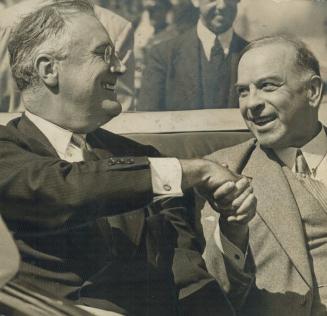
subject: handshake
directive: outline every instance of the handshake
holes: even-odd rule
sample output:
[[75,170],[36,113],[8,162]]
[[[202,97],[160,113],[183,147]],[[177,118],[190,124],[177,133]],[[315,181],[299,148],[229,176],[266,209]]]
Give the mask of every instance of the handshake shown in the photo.
[[223,165],[204,159],[193,159],[189,160],[180,160],[183,172],[182,183],[182,188],[184,191],[193,187],[203,196],[207,199],[210,204],[220,215],[220,224],[221,230],[229,239],[234,241],[240,248],[243,248],[243,242],[248,232],[248,223],[255,215],[257,201],[249,178],[238,175],[228,169],[228,165]]

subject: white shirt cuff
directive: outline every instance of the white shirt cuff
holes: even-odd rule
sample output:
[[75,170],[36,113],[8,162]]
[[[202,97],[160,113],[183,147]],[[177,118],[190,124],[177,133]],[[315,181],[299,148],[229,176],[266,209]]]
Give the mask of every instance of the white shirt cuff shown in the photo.
[[153,192],[158,195],[167,195],[182,196],[183,194],[181,187],[182,177],[182,169],[179,160],[175,158],[148,158],[150,162],[151,173]]
[[241,270],[244,270],[246,255],[247,254],[244,255],[242,251],[224,236],[220,229],[220,227],[218,223],[217,225],[214,233],[214,237],[216,244],[225,257],[237,268]]

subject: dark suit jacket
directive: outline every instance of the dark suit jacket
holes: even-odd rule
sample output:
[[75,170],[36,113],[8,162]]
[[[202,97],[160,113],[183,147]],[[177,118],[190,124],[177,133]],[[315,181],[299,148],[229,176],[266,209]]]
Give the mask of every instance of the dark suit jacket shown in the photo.
[[[199,109],[203,108],[203,97],[204,93],[202,84],[200,52],[201,44],[195,27],[189,31],[173,39],[161,43],[153,47],[149,53],[147,65],[143,76],[140,96],[138,102],[137,109],[147,111],[174,110],[180,110]],[[224,106],[225,108],[238,107],[238,98],[234,90],[234,85],[236,81],[238,57],[242,49],[246,46],[247,42],[234,33],[229,54],[225,59],[231,74],[229,87],[228,96],[228,103]]]
[[148,156],[157,156],[158,152],[152,148],[100,129],[88,135],[88,141],[100,160],[71,163],[61,160],[44,135],[24,116],[9,122],[8,127],[0,127],[0,206],[3,216],[14,236],[22,257],[19,277],[49,291],[91,306],[124,312],[119,306],[135,315],[173,315],[177,313],[177,290],[182,299],[213,283],[218,297],[218,308],[230,312],[230,308],[212,277],[207,274],[195,237],[186,221],[186,201],[180,198],[158,199],[150,204],[153,198]]
[[[322,207],[294,176],[290,170],[279,161],[272,151],[263,149],[252,140],[239,145],[213,153],[206,157],[212,160],[227,163],[232,170],[252,178],[252,183],[254,191],[258,200],[256,217],[250,222],[250,254],[247,261],[253,261],[248,268],[248,286],[251,285],[251,271],[256,277],[255,283],[247,294],[249,287],[245,286],[246,275],[243,279],[243,292],[248,296],[242,308],[242,315],[283,316],[310,316],[313,294],[313,286],[312,273],[310,267],[310,259],[308,255],[301,217],[299,211],[306,208],[312,212],[322,212]],[[218,249],[212,238],[216,221],[210,222],[206,221],[205,217],[218,215],[207,207],[204,211],[203,227],[207,240],[207,245],[205,258],[209,271],[225,285],[226,281],[216,268]]]

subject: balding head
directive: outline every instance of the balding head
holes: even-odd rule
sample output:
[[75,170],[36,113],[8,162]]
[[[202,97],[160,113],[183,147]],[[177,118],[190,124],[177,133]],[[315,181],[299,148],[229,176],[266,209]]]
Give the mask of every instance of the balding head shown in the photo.
[[314,137],[319,130],[318,111],[322,96],[323,84],[319,74],[319,63],[310,50],[300,41],[279,36],[261,39],[253,42],[246,47],[242,54],[238,68],[238,81],[236,86],[239,96],[240,109],[246,123],[261,145],[272,148],[301,147]]

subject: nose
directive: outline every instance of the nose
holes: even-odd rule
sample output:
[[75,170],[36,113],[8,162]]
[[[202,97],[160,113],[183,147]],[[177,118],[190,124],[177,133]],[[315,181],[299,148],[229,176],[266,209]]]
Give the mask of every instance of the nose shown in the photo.
[[224,10],[226,6],[226,2],[229,0],[216,0],[216,8],[222,10],[223,8]]
[[254,86],[256,85],[251,84],[249,88],[249,93],[246,104],[247,109],[253,114],[258,114],[263,108],[265,103],[263,99],[260,95],[260,93],[256,87]]
[[124,74],[126,72],[127,68],[126,66],[120,59],[117,55],[118,54],[114,54],[111,59],[110,64],[110,72],[113,73],[120,75]]

